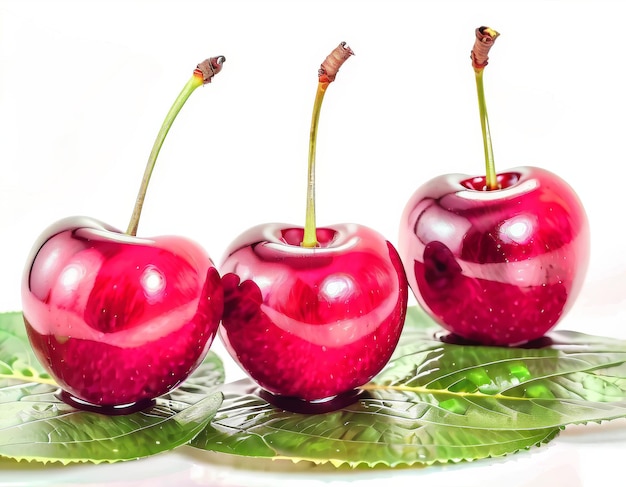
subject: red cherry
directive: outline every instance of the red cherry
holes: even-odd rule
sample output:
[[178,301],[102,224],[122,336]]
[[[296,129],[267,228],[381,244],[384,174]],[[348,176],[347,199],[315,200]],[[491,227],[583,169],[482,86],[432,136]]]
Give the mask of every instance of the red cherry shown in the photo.
[[400,227],[399,249],[410,285],[419,302],[443,327],[463,338],[485,344],[516,345],[539,338],[552,329],[572,306],[582,286],[589,259],[589,226],[583,206],[572,188],[563,180],[549,171],[532,167],[519,167],[500,174],[496,174],[483,87],[483,72],[488,63],[488,54],[499,33],[485,26],[475,29],[475,41],[471,56],[476,82],[485,157],[486,176],[472,177],[456,174],[439,176],[424,184],[415,192],[405,207]]
[[73,405],[106,413],[131,413],[153,399],[174,389],[201,363],[215,337],[223,309],[223,290],[218,272],[207,254],[198,244],[181,237],[163,236],[150,239],[135,237],[149,180],[164,139],[182,106],[196,88],[209,82],[220,70],[225,59],[221,55],[200,63],[170,109],[153,145],[127,232],[122,232],[94,219],[78,217],[61,220],[44,231],[34,245],[26,265],[22,283],[23,314],[27,332],[36,356],[63,390],[62,397]]
[[97,405],[122,405],[152,399],[175,388],[197,367],[207,352],[217,330],[223,307],[223,294],[219,275],[203,249],[192,241],[179,237],[159,237],[152,239],[131,237],[95,220],[84,218],[67,218],[48,228],[33,248],[31,260],[24,274],[22,288],[23,312],[29,338],[38,358],[62,388],[80,400]]
[[225,306],[220,334],[231,355],[265,391],[274,395],[275,404],[286,409],[319,412],[339,407],[356,397],[355,389],[368,381],[384,367],[396,347],[405,318],[408,292],[406,277],[397,251],[382,235],[364,226],[347,224],[317,228],[315,222],[314,176],[316,137],[322,100],[329,85],[335,78],[339,68],[354,52],[343,42],[320,65],[310,133],[306,220],[304,228],[282,224],[268,224],[255,227],[244,233],[229,246],[220,270],[224,276]]
[[471,178],[465,175],[446,175],[437,177],[421,186],[411,197],[403,212],[398,249],[404,263],[410,285],[421,305],[446,329],[464,338],[483,343],[503,345],[517,344],[538,338],[554,327],[571,307],[581,289],[589,258],[589,226],[583,206],[571,187],[557,176],[545,170],[531,167],[519,167],[497,176],[502,189],[484,191],[484,178]]
[[348,392],[370,380],[386,364],[397,344],[405,318],[408,290],[402,264],[395,248],[373,229],[353,224],[336,225],[317,229],[318,248],[301,247],[304,229],[283,224],[270,224],[253,228],[244,233],[232,244],[220,269],[224,276],[225,308],[220,333],[228,350],[244,370],[264,389],[278,395],[294,397],[309,401],[320,400]]

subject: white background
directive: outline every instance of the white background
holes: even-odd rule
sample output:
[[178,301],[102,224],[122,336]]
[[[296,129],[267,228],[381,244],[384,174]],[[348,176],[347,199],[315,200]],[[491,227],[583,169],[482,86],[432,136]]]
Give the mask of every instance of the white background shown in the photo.
[[[182,234],[200,242],[218,262],[228,243],[249,226],[274,220],[303,225],[309,126],[319,64],[340,41],[346,40],[357,54],[346,63],[327,93],[322,110],[318,140],[317,211],[319,225],[351,221],[374,227],[395,243],[402,207],[419,184],[440,173],[483,173],[482,145],[470,55],[476,26],[489,25],[502,33],[491,53],[485,84],[497,168],[502,170],[519,165],[538,165],[558,173],[576,189],[588,212],[593,237],[590,267],[580,299],[559,327],[626,339],[625,185],[622,179],[626,136],[624,9],[619,1],[305,1],[0,1],[0,311],[20,309],[19,284],[27,253],[38,234],[53,221],[69,215],[89,215],[126,230],[148,154],[166,112],[199,61],[222,53],[227,59],[223,70],[211,84],[197,90],[183,108],[165,143],[150,186],[139,230],[139,235]],[[504,480],[511,485],[597,485],[605,472],[620,471],[626,437],[622,423],[568,430],[549,447],[496,462],[400,472],[348,472],[270,464],[231,465],[222,458],[182,452],[124,465],[43,469],[0,462],[1,481],[85,483],[96,476],[123,485],[168,485],[163,468],[187,485],[275,485],[308,479],[312,485],[374,484],[386,478],[443,485],[496,485]]]

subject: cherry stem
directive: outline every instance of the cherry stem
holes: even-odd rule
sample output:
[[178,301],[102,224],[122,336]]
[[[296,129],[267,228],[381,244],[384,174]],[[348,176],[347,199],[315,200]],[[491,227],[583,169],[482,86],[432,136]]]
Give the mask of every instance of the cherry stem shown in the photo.
[[308,166],[307,195],[306,210],[306,215],[302,245],[304,247],[316,247],[318,243],[316,236],[315,190],[315,170],[316,150],[317,132],[321,107],[327,87],[329,83],[325,83],[319,82],[317,88],[313,111],[310,132]]
[[326,58],[322,63],[318,72],[318,84],[313,108],[309,142],[307,192],[306,215],[303,238],[301,246],[310,248],[317,247],[319,244],[317,240],[315,206],[315,168],[317,137],[320,114],[322,104],[326,90],[330,83],[334,81],[337,73],[343,64],[354,52],[345,42],[341,42]]
[[139,221],[149,182],[158,156],[164,141],[175,119],[185,103],[190,96],[198,87],[211,82],[212,78],[221,71],[225,58],[224,56],[217,56],[205,60],[197,66],[192,75],[183,88],[171,107],[166,116],[158,133],[149,156],[128,228],[126,233],[130,235],[135,236],[137,232]]
[[486,172],[486,190],[493,190],[498,189],[497,175],[495,165],[485,97],[484,93],[483,74],[485,66],[488,64],[488,54],[496,39],[500,34],[489,27],[483,27],[476,28],[476,39],[471,54],[473,68],[474,68],[482,133]]

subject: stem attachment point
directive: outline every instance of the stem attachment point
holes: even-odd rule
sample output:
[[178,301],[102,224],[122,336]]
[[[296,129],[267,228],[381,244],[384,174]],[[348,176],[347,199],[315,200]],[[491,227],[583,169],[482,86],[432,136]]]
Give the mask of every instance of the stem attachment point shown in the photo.
[[319,83],[330,83],[334,81],[339,69],[348,58],[354,54],[351,48],[345,42],[341,42],[325,59],[322,63],[318,72]]
[[475,30],[476,39],[471,54],[472,64],[475,70],[482,69],[488,64],[488,54],[496,39],[500,34],[495,30],[485,26],[481,26]]
[[211,82],[213,77],[221,71],[223,64],[227,59],[223,56],[216,56],[205,60],[197,65],[194,75],[202,76],[203,85]]

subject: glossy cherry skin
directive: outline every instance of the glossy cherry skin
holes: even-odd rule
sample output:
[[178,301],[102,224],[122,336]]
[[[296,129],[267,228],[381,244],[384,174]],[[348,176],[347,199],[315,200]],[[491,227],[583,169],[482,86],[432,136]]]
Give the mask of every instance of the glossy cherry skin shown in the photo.
[[582,286],[589,259],[589,227],[587,217],[579,198],[568,184],[551,172],[536,167],[518,167],[497,176],[501,189],[486,191],[485,178],[454,174],[437,177],[422,185],[407,203],[402,216],[398,249],[406,269],[410,286],[420,304],[447,330],[468,340],[491,345],[517,345],[540,337],[553,328],[572,306]]
[[217,332],[223,308],[223,291],[219,274],[204,250],[194,242],[180,237],[165,236],[148,239],[132,237],[96,220],[78,217],[61,220],[44,231],[34,246],[24,271],[22,285],[23,315],[29,338],[37,357],[62,389],[79,400],[93,405],[119,407],[155,398],[174,389],[200,364]]
[[279,396],[291,397],[306,401],[320,401],[348,392],[370,380],[386,364],[397,344],[405,320],[408,292],[406,277],[396,249],[378,233],[368,228],[352,224],[336,225],[317,229],[318,248],[305,248],[300,245],[304,229],[283,224],[270,224],[252,228],[234,241],[229,248],[220,270],[223,276],[225,304],[220,336],[234,359],[265,390]]

